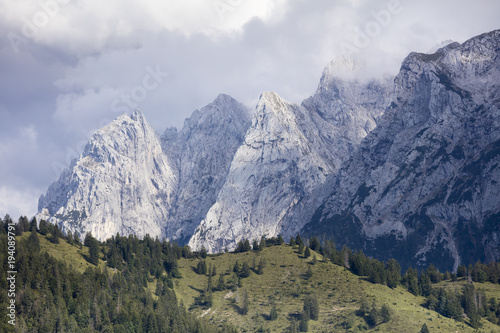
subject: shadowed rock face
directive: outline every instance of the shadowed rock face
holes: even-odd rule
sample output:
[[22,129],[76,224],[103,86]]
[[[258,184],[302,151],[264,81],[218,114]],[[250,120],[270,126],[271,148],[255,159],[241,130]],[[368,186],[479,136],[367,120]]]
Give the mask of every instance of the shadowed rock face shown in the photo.
[[263,235],[270,238],[282,234],[285,238],[295,235],[311,217],[314,211],[326,197],[331,182],[331,175],[335,174],[339,166],[359,144],[366,134],[376,126],[376,121],[388,104],[391,88],[390,80],[382,83],[370,82],[365,84],[354,81],[345,81],[335,76],[335,68],[328,66],[324,73],[316,94],[300,106],[289,103],[272,92],[264,93],[260,99],[244,142],[235,154],[225,183],[215,203],[211,208],[191,239],[189,245],[197,250],[204,245],[211,253],[234,248],[240,239],[259,239]]
[[377,127],[362,141],[361,145],[337,175],[331,194],[304,229],[307,235],[320,234],[333,236],[338,245],[347,244],[355,248],[361,248],[370,255],[381,258],[395,257],[405,265],[427,266],[431,262],[443,269],[454,269],[461,263],[468,263],[478,260],[500,260],[500,169],[500,88],[500,31],[494,31],[474,38],[462,44],[454,43],[430,55],[414,53],[407,56],[395,81],[394,100],[381,119]]
[[344,76],[346,71],[356,71],[357,63],[333,62],[325,69],[316,93],[300,105],[289,103],[274,93],[263,93],[252,117],[244,107],[229,96],[222,95],[187,119],[182,130],[169,129],[159,138],[140,112],[122,116],[95,134],[82,153],[40,199],[38,216],[59,224],[63,230],[83,234],[90,231],[101,241],[117,233],[155,236],[189,243],[195,250],[204,246],[213,252],[234,248],[239,240],[282,235],[286,238],[302,230],[307,235],[333,236],[338,245],[347,244],[380,258],[396,257],[405,265],[425,265],[432,261],[442,269],[453,269],[461,262],[500,259],[499,157],[500,151],[499,108],[499,30],[473,38],[461,45],[455,42],[431,55],[412,53],[405,60],[397,77],[379,82],[360,82],[352,75]]
[[176,166],[179,182],[174,201],[170,209],[172,218],[166,226],[166,234],[169,239],[176,239],[182,243],[187,243],[196,228],[206,215],[211,206],[215,204],[218,194],[224,183],[232,160],[237,150],[244,140],[245,134],[250,125],[250,113],[248,109],[229,96],[221,94],[210,104],[200,110],[196,110],[190,118],[186,119],[182,130],[178,133],[168,128],[162,137],[162,143],[165,153]]
[[249,124],[248,110],[229,96],[220,94],[214,102],[195,112],[185,122],[183,130],[177,134],[177,129],[167,129],[160,139],[138,110],[130,116],[123,115],[109,125],[100,130],[92,137],[80,158],[72,163],[71,167],[63,172],[59,180],[50,186],[46,194],[40,198],[38,219],[46,219],[59,224],[64,231],[79,232],[81,236],[90,231],[97,239],[104,240],[118,233],[122,235],[134,234],[142,238],[147,234],[153,237],[176,239],[186,242],[214,202],[224,181],[233,156],[242,141]]

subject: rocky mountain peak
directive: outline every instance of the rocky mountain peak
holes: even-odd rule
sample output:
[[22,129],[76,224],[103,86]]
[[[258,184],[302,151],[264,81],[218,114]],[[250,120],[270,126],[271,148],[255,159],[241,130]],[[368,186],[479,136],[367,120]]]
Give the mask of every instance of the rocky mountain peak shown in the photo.
[[145,123],[145,118],[141,110],[137,109],[135,109],[132,113],[130,117],[133,120],[141,123]]
[[185,120],[183,129],[179,132],[173,129],[168,129],[162,136],[162,143],[165,153],[175,165],[179,179],[179,184],[175,200],[170,208],[175,218],[168,224],[166,233],[168,238],[174,238],[186,243],[194,229],[205,216],[211,206],[215,203],[217,196],[225,180],[232,160],[236,151],[243,141],[250,122],[247,108],[228,95],[220,94],[214,101],[199,110],[194,111],[192,115]]
[[211,252],[234,248],[239,240],[281,235],[286,238],[298,233],[333,237],[338,245],[346,244],[380,259],[395,257],[404,265],[425,267],[430,261],[442,269],[455,269],[459,263],[499,259],[500,166],[500,29],[474,38],[461,44],[452,43],[430,54],[412,53],[405,59],[397,76],[374,80],[363,79],[363,62],[341,58],[333,60],[325,69],[315,94],[298,105],[288,102],[272,91],[261,95],[253,114],[230,96],[221,94],[212,102],[187,118],[182,129],[167,128],[160,139],[139,110],[121,116],[93,136],[83,152],[40,199],[40,216],[80,234],[90,231],[101,240],[117,233],[158,236],[189,244],[194,250],[204,246]]
[[42,195],[39,201],[40,218],[44,218],[58,224],[65,231],[78,232],[81,236],[90,231],[96,238],[103,240],[112,236],[118,232],[123,235],[135,234],[141,237],[147,235],[164,237],[162,224],[168,219],[168,207],[172,200],[177,181],[173,168],[164,155],[156,132],[146,121],[142,113],[135,111],[132,116],[122,115],[108,125],[96,132],[89,141],[79,159],[75,160],[69,169],[63,172],[59,180],[50,186],[46,195]]
[[268,109],[272,111],[278,112],[281,110],[287,110],[290,105],[290,103],[281,98],[277,93],[269,91],[270,92],[266,92],[262,93],[257,104],[257,109],[259,110],[264,109]]
[[285,237],[289,237],[302,228],[303,222],[322,198],[322,190],[328,174],[332,172],[332,167],[327,159],[327,149],[323,141],[318,139],[318,134],[321,130],[311,117],[310,112],[299,106],[286,101],[273,92],[266,92],[261,95],[252,120],[252,124],[246,134],[244,142],[237,151],[233,159],[225,182],[214,205],[210,209],[201,223],[196,229],[189,243],[193,248],[198,249],[204,246],[211,252],[221,251],[225,248],[233,249],[241,238],[258,239],[263,235],[273,237],[281,233]]
[[500,177],[499,160],[500,125],[498,73],[500,66],[500,41],[498,30],[474,38],[461,44],[453,43],[431,54],[412,53],[405,60],[395,80],[394,98],[375,129],[362,141],[359,147],[343,166],[336,178],[337,186],[304,230],[306,234],[331,233],[337,243],[363,249],[367,254],[382,258],[395,257],[404,265],[425,267],[432,262],[443,270],[454,270],[461,263],[470,263],[477,259],[498,260],[500,254],[498,250],[500,203],[497,199],[500,188],[496,179]]
[[337,57],[330,62],[324,69],[321,77],[319,86],[328,86],[331,81],[336,80],[340,80],[353,81],[359,79],[359,75],[361,71],[365,66],[363,61],[355,58]]

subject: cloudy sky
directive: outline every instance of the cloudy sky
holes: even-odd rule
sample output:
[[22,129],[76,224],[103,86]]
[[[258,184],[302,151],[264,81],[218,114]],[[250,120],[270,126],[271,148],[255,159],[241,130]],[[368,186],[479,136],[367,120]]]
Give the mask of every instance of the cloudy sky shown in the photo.
[[105,125],[121,113],[140,108],[159,133],[169,126],[182,127],[183,120],[195,110],[209,103],[220,93],[227,93],[252,109],[262,91],[275,91],[287,100],[298,103],[314,93],[323,69],[331,60],[341,58],[358,58],[366,62],[364,76],[376,78],[386,73],[396,74],[402,60],[411,51],[427,52],[446,41],[463,41],[478,34],[500,28],[500,0],[460,0],[194,0],[135,0],[0,0],[0,194],[0,217],[8,213],[16,219],[22,214],[30,217],[36,212],[38,198],[81,151],[85,143],[95,130]]

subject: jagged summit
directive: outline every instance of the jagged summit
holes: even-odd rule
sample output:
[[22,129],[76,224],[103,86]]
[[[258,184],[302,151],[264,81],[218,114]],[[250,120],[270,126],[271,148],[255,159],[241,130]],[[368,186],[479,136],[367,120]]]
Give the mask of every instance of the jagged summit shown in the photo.
[[500,87],[499,30],[470,39],[462,44],[452,43],[430,54],[412,53],[405,59],[397,76],[376,80],[361,79],[365,64],[347,59],[336,59],[325,68],[315,94],[298,105],[288,102],[272,91],[261,95],[253,114],[230,96],[221,94],[212,102],[187,118],[182,129],[168,128],[159,139],[139,111],[121,116],[95,134],[83,152],[40,199],[40,214],[68,230],[83,232],[91,231],[102,240],[116,233],[159,236],[190,244],[195,250],[204,246],[213,252],[234,248],[239,240],[281,235],[286,238],[300,231],[308,235],[333,236],[337,244],[362,249],[370,255],[382,258],[396,257],[405,265],[427,265],[430,261],[444,269],[453,269],[460,262],[468,263],[480,259],[499,259],[499,197]]
[[340,171],[329,199],[322,205],[304,231],[309,235],[325,233],[332,234],[337,243],[363,249],[367,254],[382,258],[394,257],[405,265],[426,267],[430,262],[444,269],[454,270],[461,263],[472,263],[477,259],[496,260],[500,259],[499,245],[500,187],[496,179],[500,177],[499,165],[500,161],[500,104],[498,83],[500,64],[500,31],[493,31],[460,44],[455,43],[440,49],[434,54],[412,53],[406,58],[396,79],[394,99],[376,127],[364,140]]
[[341,57],[337,57],[330,62],[325,68],[322,74],[321,82],[330,81],[334,78],[348,80],[355,80],[359,78],[359,74],[365,66],[365,62],[360,59],[352,58]]
[[269,91],[261,94],[256,108],[258,108],[266,104],[273,106],[273,109],[279,109],[291,104],[279,96],[276,92]]
[[326,181],[326,176],[331,170],[326,161],[321,157],[308,136],[318,132],[307,111],[299,106],[287,102],[274,93],[269,92],[262,94],[254,114],[251,127],[247,132],[244,142],[237,151],[233,159],[225,182],[214,205],[210,209],[201,224],[197,228],[189,244],[196,249],[205,246],[210,252],[218,252],[227,247],[231,249],[235,247],[237,242],[243,238],[256,239],[264,235],[271,237],[281,233],[289,235],[300,230],[303,214],[308,215],[307,210],[313,207],[317,197],[307,195],[315,192]]
[[133,120],[141,122],[145,122],[145,118],[141,110],[137,109],[135,109],[132,113],[130,117]]
[[186,243],[196,227],[205,216],[211,206],[215,203],[218,193],[223,185],[232,160],[236,151],[243,141],[247,130],[250,125],[249,112],[244,106],[228,95],[220,94],[214,101],[201,109],[194,111],[190,118],[185,120],[183,129],[179,132],[169,129],[162,135],[162,143],[165,153],[175,165],[179,178],[179,187],[174,201],[171,208],[173,219],[166,225],[166,233],[168,238],[174,238]]
[[222,93],[220,93],[214,100],[213,102],[208,105],[212,105],[210,104],[219,105],[224,105],[230,103],[230,104],[234,103],[238,103],[234,98],[226,94]]
[[41,196],[39,202],[40,217],[59,224],[64,231],[78,232],[82,236],[89,231],[99,239],[109,238],[118,232],[123,235],[135,234],[141,237],[147,235],[164,237],[162,222],[168,220],[168,206],[172,203],[174,191],[177,186],[177,180],[172,166],[164,155],[157,135],[139,111],[135,111],[131,116],[124,114],[108,125],[97,131],[89,141],[79,159],[74,160],[70,168],[64,171],[58,181],[50,186],[46,195]]
[[[358,122],[354,118],[363,112],[382,113],[382,107],[371,105],[356,107],[359,113],[353,113],[354,104],[340,96],[334,102],[333,106],[342,105],[341,110],[332,106],[321,92],[302,106],[290,103],[273,92],[265,92],[261,96],[257,104],[250,129],[247,131],[244,142],[235,155],[225,182],[215,204],[211,207],[202,223],[198,226],[189,244],[197,250],[203,245],[211,252],[217,252],[226,248],[233,249],[241,238],[258,239],[263,235],[273,237],[282,234],[285,238],[296,234],[303,226],[325,197],[330,186],[329,176],[335,173],[341,163],[348,155],[348,151],[358,144],[361,139],[349,139],[344,134],[358,125],[347,128],[346,132],[339,130],[342,125],[330,120],[343,111],[344,124],[351,121]],[[385,95],[378,104],[386,106]],[[358,88],[359,93],[367,91]]]

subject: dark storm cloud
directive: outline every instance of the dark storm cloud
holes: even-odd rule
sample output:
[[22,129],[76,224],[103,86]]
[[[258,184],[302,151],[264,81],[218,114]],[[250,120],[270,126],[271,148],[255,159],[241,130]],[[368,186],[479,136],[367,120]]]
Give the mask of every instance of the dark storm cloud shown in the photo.
[[[5,33],[0,37],[0,119],[2,126],[0,137],[0,152],[3,162],[0,166],[0,214],[33,214],[36,209],[36,199],[80,151],[92,133],[112,120],[121,112],[130,112],[136,107],[141,109],[152,124],[160,132],[172,125],[179,127],[191,113],[209,103],[220,93],[227,93],[252,108],[261,92],[269,90],[276,91],[286,99],[298,103],[314,93],[323,69],[330,60],[341,57],[355,58],[365,63],[364,76],[372,78],[387,72],[396,73],[403,58],[411,51],[427,51],[442,41],[451,39],[461,42],[475,35],[497,28],[500,3],[496,1],[421,1],[315,0],[197,1],[183,2],[150,0],[141,2],[111,0],[104,3],[90,0],[80,4],[75,1],[60,1],[46,21],[40,21],[36,33],[19,43],[17,52],[12,43],[12,35],[22,36],[26,24],[33,24],[35,17],[43,18],[44,8],[30,5],[24,1],[0,0],[0,26]],[[369,34],[369,40],[360,44],[362,34]],[[354,47],[355,51],[346,55],[346,46]]]

